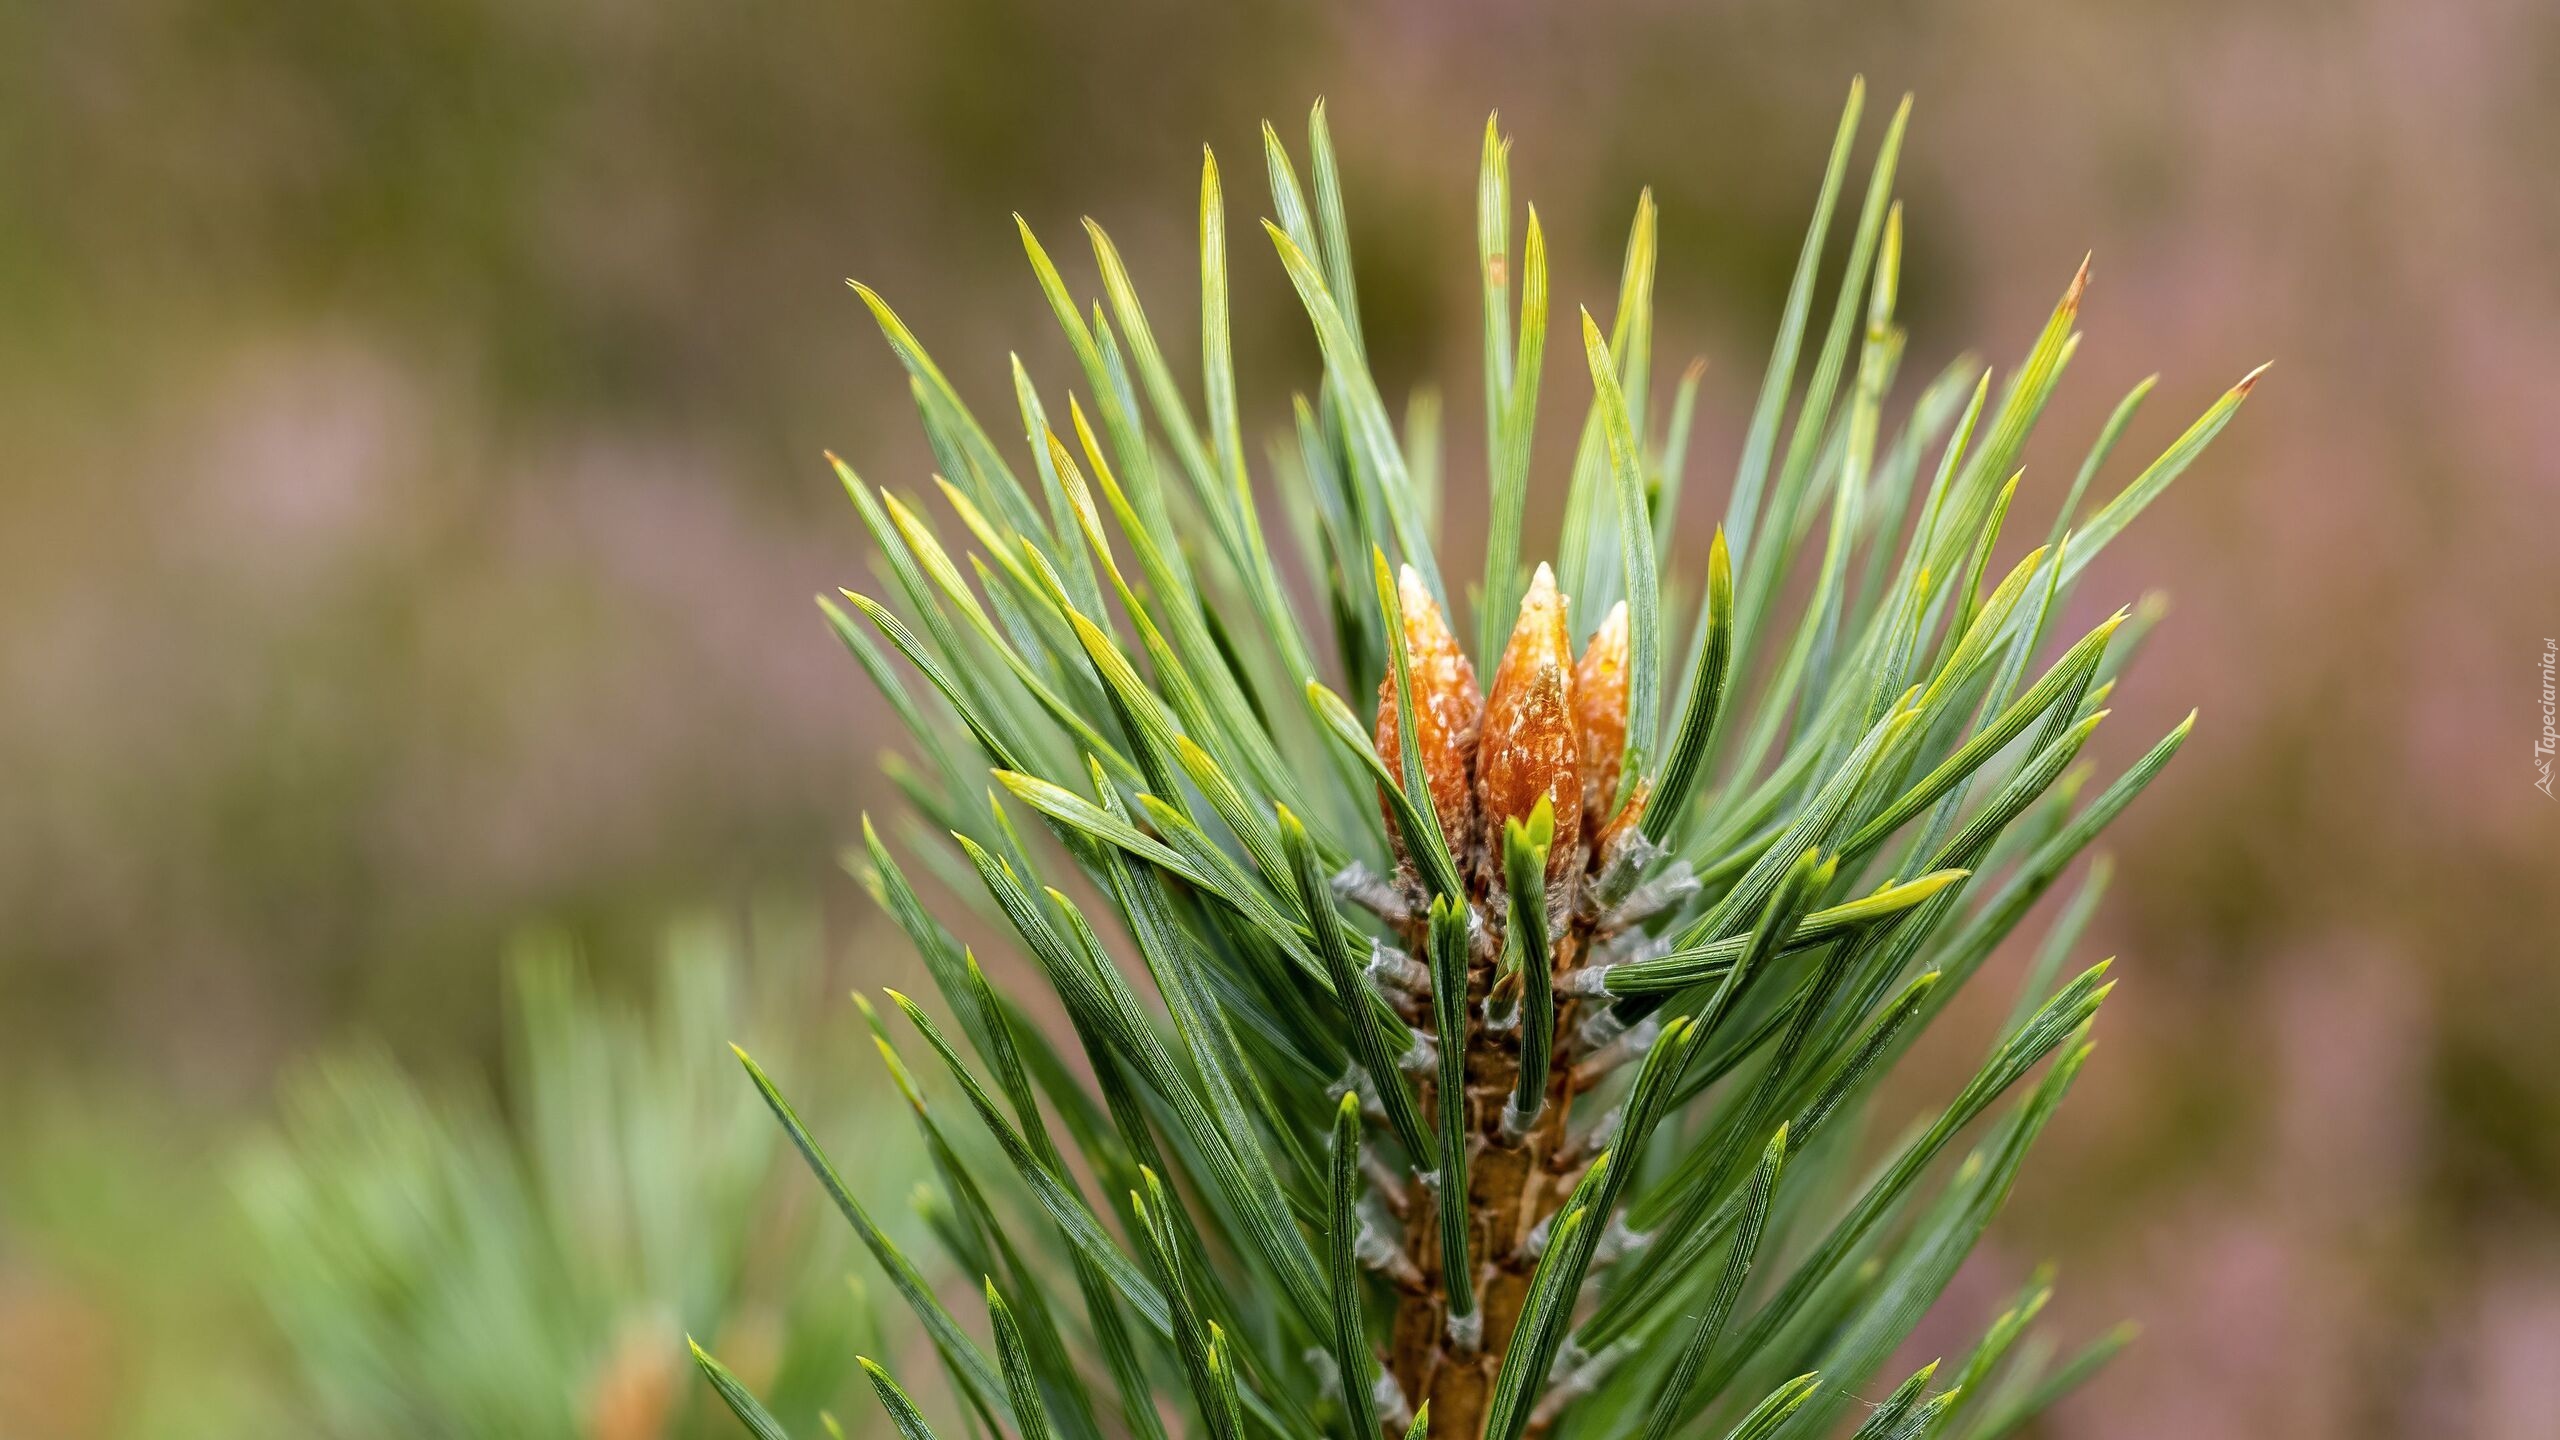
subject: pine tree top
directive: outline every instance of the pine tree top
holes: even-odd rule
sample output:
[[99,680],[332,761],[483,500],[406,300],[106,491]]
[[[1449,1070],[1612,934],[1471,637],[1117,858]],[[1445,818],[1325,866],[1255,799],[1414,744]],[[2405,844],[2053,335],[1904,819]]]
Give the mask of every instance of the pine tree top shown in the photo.
[[[1514,257],[1507,140],[1487,122],[1476,211],[1490,535],[1480,581],[1461,594],[1440,561],[1441,404],[1418,394],[1396,423],[1366,361],[1342,190],[1322,104],[1309,116],[1306,175],[1267,125],[1268,240],[1314,327],[1324,370],[1258,468],[1248,464],[1230,352],[1226,207],[1215,157],[1202,164],[1199,386],[1176,377],[1109,236],[1085,222],[1104,299],[1084,306],[1026,223],[1023,246],[1077,363],[1061,409],[1016,359],[1010,375],[1024,446],[997,443],[885,300],[856,286],[908,372],[966,569],[921,499],[836,471],[885,558],[889,601],[849,590],[821,609],[906,725],[911,750],[890,768],[918,818],[894,849],[868,821],[853,866],[922,953],[951,1027],[891,994],[970,1114],[927,1100],[880,1015],[863,1008],[942,1169],[944,1247],[984,1283],[994,1355],[892,1243],[753,1061],[754,1082],[921,1321],[963,1414],[1025,1437],[1161,1436],[1165,1406],[1195,1435],[1494,1436],[1817,1435],[1867,1386],[1982,1233],[2085,1056],[2108,966],[2061,978],[2098,890],[2090,879],[2047,933],[1999,1042],[1952,1100],[1895,1084],[1895,1062],[2185,739],[2185,722],[2092,796],[2079,755],[2125,662],[2161,609],[2146,598],[2067,643],[2054,630],[2091,558],[2185,469],[2249,393],[2245,378],[2103,506],[2082,503],[2151,385],[2129,394],[2091,445],[2042,544],[1995,572],[2024,444],[2075,352],[2084,263],[2021,364],[2000,378],[1964,358],[1925,382],[1893,428],[1902,219],[1892,193],[1909,100],[1878,143],[1809,370],[1815,295],[1865,106],[1852,86],[1713,543],[1674,555],[1701,364],[1661,392],[1652,366],[1656,210],[1640,196],[1610,323],[1578,316],[1589,395],[1554,536],[1522,535],[1549,320],[1547,253],[1533,206]],[[2039,1279],[1955,1371],[1921,1370],[1866,1416],[1860,1436],[1995,1436],[2088,1372],[2121,1336],[2055,1368],[2019,1337],[2046,1293]],[[752,1431],[782,1433],[708,1356],[704,1368]],[[868,1366],[901,1433],[931,1433],[904,1390]],[[956,936],[1007,936],[1000,985]],[[1859,1132],[1918,1104],[1926,1116],[1877,1150]],[[900,855],[977,913],[936,913]],[[1298,585],[1265,532],[1280,515]]]

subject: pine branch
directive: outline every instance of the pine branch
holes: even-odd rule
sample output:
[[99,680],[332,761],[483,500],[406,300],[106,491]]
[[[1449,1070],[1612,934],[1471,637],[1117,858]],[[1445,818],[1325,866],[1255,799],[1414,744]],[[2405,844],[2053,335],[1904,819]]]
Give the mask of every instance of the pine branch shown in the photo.
[[[1659,214],[1640,196],[1609,324],[1580,314],[1590,392],[1554,536],[1524,535],[1548,311],[1546,241],[1531,207],[1517,249],[1509,140],[1489,121],[1479,154],[1473,283],[1482,291],[1489,540],[1470,644],[1461,643],[1433,533],[1443,488],[1438,391],[1411,396],[1400,432],[1369,364],[1329,121],[1310,116],[1305,171],[1266,125],[1271,246],[1314,331],[1323,374],[1301,388],[1263,489],[1287,517],[1321,611],[1287,591],[1265,543],[1238,419],[1220,172],[1205,156],[1200,197],[1202,372],[1196,411],[1115,245],[1089,224],[1100,301],[1088,301],[1024,226],[1034,276],[1075,360],[1064,442],[1021,362],[1008,368],[1031,459],[1019,475],[886,303],[861,292],[905,367],[970,552],[964,567],[913,498],[841,478],[887,560],[895,598],[848,597],[923,686],[839,609],[827,616],[914,736],[901,784],[969,864],[930,847],[917,873],[975,878],[1065,1015],[1080,1056],[1019,1025],[1042,1001],[990,983],[867,827],[864,872],[958,1014],[951,1038],[900,996],[993,1150],[937,1138],[957,1237],[1009,1277],[989,1298],[1001,1374],[885,1239],[761,1071],[756,1080],[821,1181],[913,1304],[979,1421],[1035,1437],[1085,1425],[1081,1370],[1107,1370],[1130,1417],[1171,1401],[1219,1440],[1298,1435],[1815,1434],[1895,1349],[1979,1237],[2085,1055],[2107,967],[2053,987],[2098,891],[2093,883],[2052,930],[2002,1039],[1969,1082],[1848,1193],[1844,1134],[1898,1079],[1898,1058],[2183,741],[2185,725],[2084,805],[2078,756],[2156,602],[2118,613],[2032,669],[2088,562],[2196,458],[2255,383],[2244,379],[2115,497],[2084,516],[2080,504],[2152,386],[2136,387],[2090,445],[2045,545],[2004,561],[2022,451],[2076,351],[2085,264],[2012,374],[1951,364],[1894,423],[1904,231],[1894,187],[1909,101],[1883,129],[1838,274],[1823,273],[1865,99],[1851,88],[1722,518],[1702,555],[1673,543],[1700,366],[1658,394],[1652,360]],[[1885,1440],[2014,1427],[2061,1384],[2020,1363],[2040,1299],[1997,1316],[1950,1386],[1924,1368],[1859,1430]],[[1034,1096],[1035,1077],[1113,1203],[1088,1206]],[[1058,1326],[1037,1287],[1064,1265],[1085,1289],[1091,1336]],[[914,1407],[875,1370],[894,1425],[922,1434]],[[1685,635],[1663,623],[1672,594],[1702,596]],[[1814,303],[1832,305],[1809,371],[1802,364]],[[1021,831],[988,793],[1013,796],[1044,823]]]

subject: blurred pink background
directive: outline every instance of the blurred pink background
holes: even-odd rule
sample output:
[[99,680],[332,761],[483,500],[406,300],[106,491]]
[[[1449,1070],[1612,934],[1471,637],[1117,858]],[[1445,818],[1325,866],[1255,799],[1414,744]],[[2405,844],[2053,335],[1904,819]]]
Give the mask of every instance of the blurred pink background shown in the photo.
[[[2052,1257],[2068,1334],[2135,1317],[2146,1338],[2043,1428],[2069,1437],[2551,1436],[2560,1390],[2560,806],[2533,789],[2541,648],[2560,610],[2560,9],[2526,0],[2347,0],[2259,5],[1427,4],[1236,9],[1173,3],[613,6],[587,0],[92,0],[0,16],[0,584],[0,1090],[112,1093],[211,1132],[255,1117],[288,1055],[359,1026],[436,1065],[489,1059],[501,936],[534,918],[571,924],[608,954],[682,903],[772,886],[815,887],[848,938],[877,923],[830,857],[863,808],[895,805],[873,764],[890,722],[808,605],[868,564],[819,447],[903,486],[929,466],[897,369],[842,278],[887,294],[981,409],[1003,410],[1005,350],[1054,375],[1065,361],[1006,214],[1018,208],[1064,257],[1083,213],[1108,224],[1152,295],[1188,286],[1198,145],[1225,164],[1247,401],[1265,424],[1314,370],[1302,316],[1247,222],[1267,210],[1253,126],[1330,97],[1372,342],[1388,392],[1443,381],[1458,553],[1481,543],[1471,185],[1485,112],[1516,134],[1514,187],[1546,217],[1559,304],[1606,305],[1637,188],[1661,201],[1660,355],[1711,361],[1689,473],[1692,560],[1720,503],[1837,105],[1852,73],[1919,98],[1903,166],[1912,378],[1966,348],[2009,363],[2089,250],[2086,340],[2030,459],[2020,508],[2038,534],[2087,438],[2132,382],[2163,376],[2101,494],[2258,361],[2276,368],[2203,462],[2111,549],[2081,590],[2090,618],[2156,584],[2175,604],[2096,742],[2116,765],[2197,705],[2196,739],[2110,838],[2118,878],[2085,949],[2123,955],[2098,1054],[1984,1256],[1958,1285],[1946,1335]],[[36,1243],[0,1232],[0,1313],[60,1278]],[[1562,508],[1560,425],[1549,422],[1531,528]],[[1581,400],[1550,366],[1551,415]]]

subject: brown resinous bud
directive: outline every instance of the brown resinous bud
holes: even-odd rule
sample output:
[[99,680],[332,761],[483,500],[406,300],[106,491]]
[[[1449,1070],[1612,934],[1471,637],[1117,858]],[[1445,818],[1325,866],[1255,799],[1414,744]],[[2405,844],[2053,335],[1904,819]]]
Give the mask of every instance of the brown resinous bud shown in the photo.
[[[1472,828],[1471,762],[1486,705],[1472,665],[1448,625],[1447,619],[1416,571],[1408,564],[1399,571],[1398,592],[1416,723],[1416,739],[1435,814],[1453,854],[1463,858]],[[1401,774],[1401,740],[1392,667],[1381,681],[1373,739],[1376,752],[1391,774]],[[1403,842],[1389,812],[1387,818],[1401,855]]]
[[1558,592],[1551,569],[1543,563],[1537,567],[1500,660],[1486,704],[1476,765],[1477,795],[1486,834],[1498,836],[1506,820],[1526,820],[1542,797],[1551,801],[1555,825],[1546,874],[1551,886],[1579,863],[1578,837],[1583,807],[1582,744],[1576,721],[1575,686],[1565,598]]
[[1583,834],[1597,841],[1614,818],[1628,719],[1629,674],[1628,667],[1629,627],[1627,605],[1622,601],[1615,605],[1589,640],[1575,671],[1574,693],[1583,782]]

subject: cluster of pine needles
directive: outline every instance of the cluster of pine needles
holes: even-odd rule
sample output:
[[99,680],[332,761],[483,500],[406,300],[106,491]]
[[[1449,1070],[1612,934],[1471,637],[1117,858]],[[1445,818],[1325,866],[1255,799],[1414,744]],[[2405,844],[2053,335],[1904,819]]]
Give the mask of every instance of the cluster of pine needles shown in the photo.
[[[784,1143],[720,1045],[746,1032],[830,1106],[853,1099],[845,1064],[819,1065],[804,997],[819,979],[823,935],[814,905],[759,900],[742,922],[699,914],[667,927],[653,986],[597,985],[581,952],[560,932],[529,933],[511,951],[502,1092],[405,1068],[377,1043],[332,1053],[296,1068],[283,1088],[280,1124],[237,1157],[233,1185],[252,1243],[244,1264],[298,1383],[272,1398],[279,1412],[231,1433],[363,1436],[370,1440],[446,1440],[459,1436],[577,1436],[587,1440],[703,1440],[736,1433],[733,1419],[695,1380],[678,1337],[703,1334],[757,1385],[771,1412],[812,1430],[855,1380],[854,1351],[882,1342],[870,1287],[844,1283],[845,1237],[831,1215],[768,1183]],[[922,1158],[896,1114],[862,1107],[874,1184],[916,1178]],[[254,1367],[238,1367],[233,1388],[256,1387]]]
[[[1534,206],[1515,247],[1506,140],[1487,124],[1477,210],[1490,532],[1480,583],[1453,591],[1433,541],[1442,488],[1438,401],[1391,416],[1365,355],[1340,179],[1321,104],[1309,119],[1306,176],[1267,126],[1268,240],[1314,327],[1324,372],[1256,476],[1247,461],[1230,350],[1226,208],[1213,155],[1201,173],[1199,390],[1175,377],[1114,243],[1085,222],[1104,298],[1084,308],[1026,223],[1022,243],[1078,365],[1062,411],[1016,359],[1010,374],[1026,453],[998,445],[889,305],[857,286],[907,372],[966,560],[919,500],[836,471],[884,557],[891,600],[848,591],[824,613],[910,732],[890,771],[917,812],[895,850],[871,825],[849,861],[924,958],[947,1019],[892,991],[899,1027],[862,1008],[939,1170],[938,1237],[983,1285],[993,1356],[884,1232],[762,1068],[751,1079],[918,1319],[970,1434],[1065,1440],[1347,1436],[1810,1437],[1848,1423],[1873,1440],[1993,1440],[2102,1364],[2121,1334],[2060,1360],[2032,1324],[2049,1291],[2040,1275],[1951,1367],[1876,1378],[1991,1221],[2085,1058],[2108,967],[2066,965],[2104,876],[2094,868],[2050,924],[1996,1044],[1944,1108],[1886,1078],[1994,951],[2181,745],[2184,722],[2102,786],[2078,758],[2158,603],[2145,598],[2066,642],[2054,631],[2090,561],[2183,471],[2243,401],[2244,379],[2103,505],[2082,502],[2150,387],[2128,394],[2086,452],[2042,544],[1994,571],[2026,441],[2072,359],[2085,265],[2013,371],[1958,359],[1885,424],[1906,337],[1895,321],[1903,228],[1893,189],[1907,100],[1879,142],[1809,371],[1801,364],[1863,105],[1851,90],[1713,544],[1671,565],[1700,366],[1657,395],[1651,343],[1657,215],[1639,200],[1613,315],[1577,326],[1591,387],[1557,535],[1521,536],[1549,324],[1547,254]],[[994,979],[954,931],[1000,933],[1053,994]],[[897,1030],[928,1049],[968,1113],[928,1105]],[[711,1381],[759,1437],[784,1433],[721,1365],[697,1351]],[[863,1362],[907,1440],[933,1433],[904,1388]],[[1290,590],[1263,524],[1284,515],[1314,607]],[[975,910],[945,923],[908,871]]]

